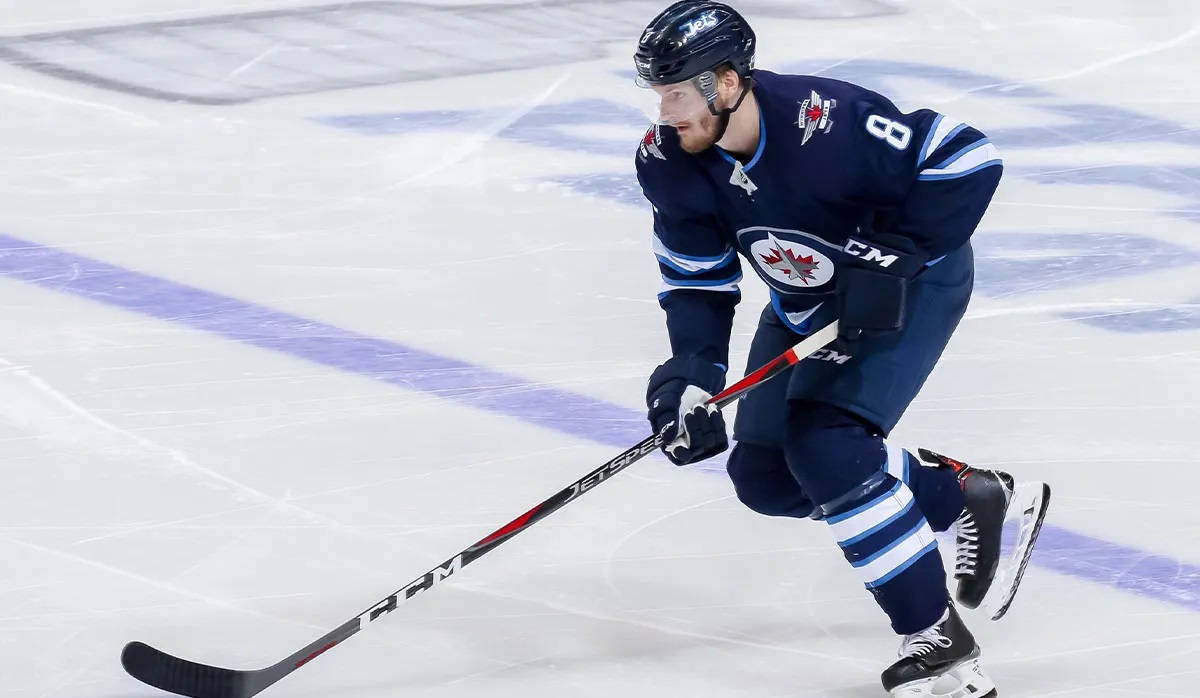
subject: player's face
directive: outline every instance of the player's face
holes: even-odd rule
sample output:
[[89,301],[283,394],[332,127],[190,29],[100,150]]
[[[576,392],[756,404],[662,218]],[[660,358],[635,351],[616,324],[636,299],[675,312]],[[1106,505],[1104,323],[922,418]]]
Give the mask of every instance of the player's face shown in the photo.
[[649,89],[653,91],[657,103],[652,115],[657,123],[671,126],[692,120],[708,111],[707,100],[694,83],[690,80],[684,82],[662,85],[650,85]]
[[714,115],[706,109],[705,112],[690,119],[672,124],[675,128],[679,137],[680,145],[686,152],[694,154],[702,152],[713,146],[720,135],[720,117]]
[[665,85],[647,85],[656,103],[649,110],[656,123],[674,127],[679,135],[681,147],[688,153],[699,153],[713,146],[721,133],[721,118],[712,114],[704,90],[716,91],[718,107],[721,103],[725,85],[718,85],[715,74],[710,72],[687,81]]

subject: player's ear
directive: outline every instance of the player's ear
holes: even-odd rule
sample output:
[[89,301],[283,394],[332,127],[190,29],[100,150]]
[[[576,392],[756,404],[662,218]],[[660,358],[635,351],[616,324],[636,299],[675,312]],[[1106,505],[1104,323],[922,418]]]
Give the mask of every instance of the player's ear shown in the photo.
[[723,65],[716,70],[720,90],[724,95],[731,96],[736,96],[741,90],[740,78],[735,70],[730,65]]

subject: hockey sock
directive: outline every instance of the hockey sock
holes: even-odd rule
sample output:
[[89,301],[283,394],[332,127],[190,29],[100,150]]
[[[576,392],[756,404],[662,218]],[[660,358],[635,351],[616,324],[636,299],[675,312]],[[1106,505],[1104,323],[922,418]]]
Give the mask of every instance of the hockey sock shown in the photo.
[[[892,466],[901,477],[890,474],[888,452],[883,439],[854,415],[832,406],[819,403],[792,402],[790,406],[785,454],[788,466],[808,496],[818,503],[842,552],[891,621],[894,631],[905,635],[934,625],[944,612],[948,601],[944,570],[933,532],[915,495],[903,478],[905,465],[912,480],[918,464],[897,448]],[[917,473],[920,486],[940,484]],[[925,494],[935,496],[936,489]]]
[[864,496],[839,508],[841,512],[828,514],[826,520],[847,560],[858,572],[864,584],[890,619],[893,629],[900,634],[910,634],[932,625],[945,610],[948,598],[945,586],[945,572],[933,533],[912,492],[904,482],[881,472],[875,486]]
[[886,468],[888,474],[904,482],[913,493],[917,504],[934,532],[947,531],[963,510],[964,502],[963,492],[954,473],[948,469],[925,466],[914,454],[898,446],[886,444]]

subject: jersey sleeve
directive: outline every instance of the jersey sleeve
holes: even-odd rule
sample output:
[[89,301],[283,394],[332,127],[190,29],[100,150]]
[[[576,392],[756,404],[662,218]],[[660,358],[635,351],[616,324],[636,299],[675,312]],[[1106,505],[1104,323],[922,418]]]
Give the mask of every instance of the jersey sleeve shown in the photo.
[[738,253],[722,233],[715,215],[703,202],[710,185],[699,173],[665,162],[640,157],[637,164],[639,184],[653,208],[651,245],[662,279],[658,295],[659,303],[666,314],[666,322],[673,355],[696,354],[724,368],[728,367],[728,348],[735,306],[740,300],[739,284],[742,275]]
[[858,103],[854,151],[858,160],[856,185],[869,204],[880,206],[881,213],[875,222],[875,231],[899,234],[909,238],[934,259],[964,244],[974,232],[992,199],[1003,172],[1003,162],[998,150],[982,132],[963,122],[928,109],[905,114],[883,96],[865,90]]

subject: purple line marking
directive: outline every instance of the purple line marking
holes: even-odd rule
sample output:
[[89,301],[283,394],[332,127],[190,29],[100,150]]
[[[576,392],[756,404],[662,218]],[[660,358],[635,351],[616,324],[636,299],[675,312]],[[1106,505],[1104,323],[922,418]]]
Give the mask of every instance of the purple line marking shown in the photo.
[[644,439],[644,416],[631,410],[460,361],[322,323],[20,239],[0,234],[0,274],[221,336],[234,341],[279,352],[417,391],[428,393],[577,436],[586,424],[592,439],[618,447]]
[[[529,381],[525,379],[293,315],[10,236],[0,235],[0,275],[225,337],[233,341],[275,351],[520,420],[532,424],[619,448],[635,444],[649,433],[642,412]],[[1113,543],[1047,524],[1043,528],[1032,563],[1053,571],[1200,611],[1200,566]]]
[[[1031,563],[1058,572],[1158,600],[1176,604],[1195,611],[1200,611],[1200,566],[1195,565],[1078,533],[1064,528],[1044,524]],[[1053,516],[1053,500],[1048,518]]]

